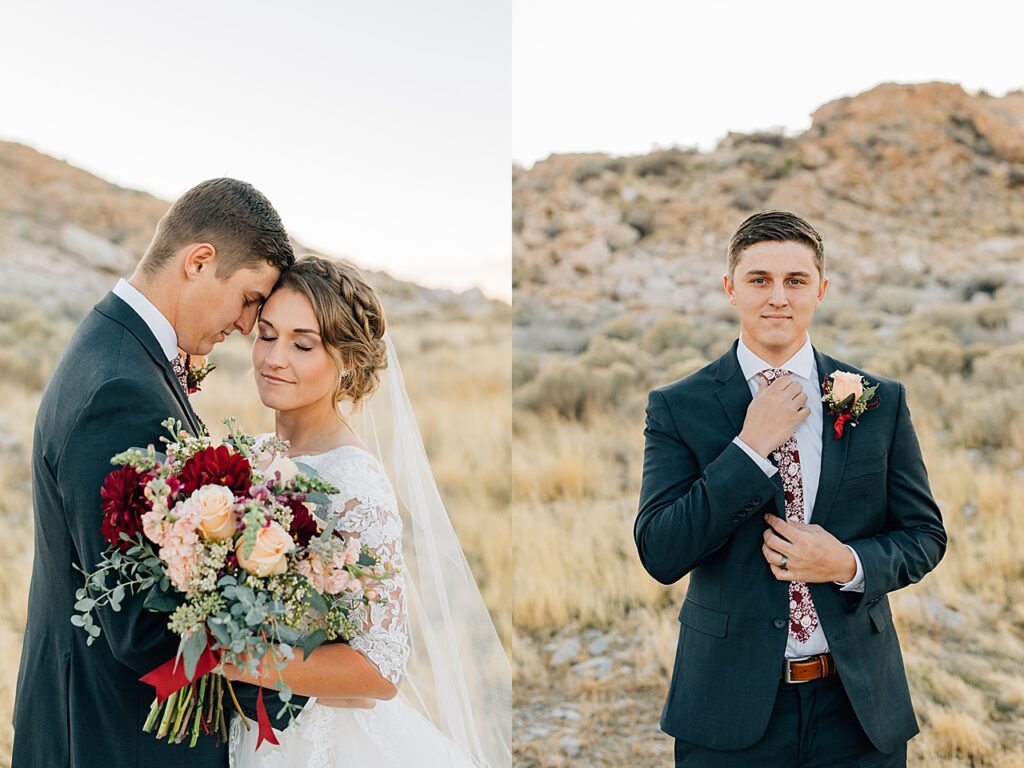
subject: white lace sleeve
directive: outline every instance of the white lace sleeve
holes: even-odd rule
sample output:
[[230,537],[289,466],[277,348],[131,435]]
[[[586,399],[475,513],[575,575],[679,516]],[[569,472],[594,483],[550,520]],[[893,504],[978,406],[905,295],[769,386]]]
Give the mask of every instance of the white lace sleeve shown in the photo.
[[404,589],[405,583],[402,549],[402,524],[393,489],[383,469],[373,456],[358,448],[346,447],[332,453],[330,464],[321,469],[321,475],[340,488],[340,493],[332,497],[332,510],[343,510],[338,530],[344,534],[356,535],[397,575],[380,581],[380,590],[388,597],[385,602],[360,607],[361,632],[350,639],[349,645],[364,654],[383,676],[397,686],[404,675],[410,652]]

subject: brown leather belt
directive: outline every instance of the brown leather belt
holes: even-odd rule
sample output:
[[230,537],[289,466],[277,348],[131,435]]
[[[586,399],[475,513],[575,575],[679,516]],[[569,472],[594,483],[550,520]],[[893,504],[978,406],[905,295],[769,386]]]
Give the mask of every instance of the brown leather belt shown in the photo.
[[832,676],[837,672],[831,653],[827,653],[799,660],[785,660],[780,678],[788,683],[801,683]]

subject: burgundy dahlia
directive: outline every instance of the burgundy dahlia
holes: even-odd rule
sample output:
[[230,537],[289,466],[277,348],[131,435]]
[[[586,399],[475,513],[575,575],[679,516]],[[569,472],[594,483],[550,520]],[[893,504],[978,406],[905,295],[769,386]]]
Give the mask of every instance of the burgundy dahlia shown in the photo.
[[232,453],[225,445],[215,447],[208,447],[198,452],[183,465],[180,475],[184,482],[183,491],[185,495],[189,495],[204,485],[222,485],[231,489],[237,497],[247,495],[251,485],[251,467],[248,461],[238,453]]
[[305,497],[300,494],[279,495],[277,500],[281,503],[290,508],[293,514],[289,532],[293,539],[302,547],[308,546],[310,539],[318,534],[318,524],[304,503]]
[[151,508],[144,495],[144,487],[145,477],[140,475],[132,466],[125,466],[108,474],[101,489],[103,518],[101,525],[101,533],[109,543],[122,551],[126,551],[132,546],[131,542],[121,540],[119,536],[122,532],[133,538],[142,529],[141,516]]

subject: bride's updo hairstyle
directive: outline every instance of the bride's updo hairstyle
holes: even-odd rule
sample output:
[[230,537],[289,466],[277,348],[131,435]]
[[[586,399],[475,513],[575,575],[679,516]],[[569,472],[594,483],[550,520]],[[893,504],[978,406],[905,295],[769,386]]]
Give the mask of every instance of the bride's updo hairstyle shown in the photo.
[[336,404],[349,399],[355,406],[378,387],[381,371],[387,367],[386,345],[383,339],[386,328],[385,314],[377,292],[367,283],[358,269],[348,263],[330,260],[312,255],[306,255],[296,260],[291,268],[283,272],[276,288],[286,288],[306,296],[312,306],[320,327],[321,339],[328,354],[337,363],[338,375],[334,397]]

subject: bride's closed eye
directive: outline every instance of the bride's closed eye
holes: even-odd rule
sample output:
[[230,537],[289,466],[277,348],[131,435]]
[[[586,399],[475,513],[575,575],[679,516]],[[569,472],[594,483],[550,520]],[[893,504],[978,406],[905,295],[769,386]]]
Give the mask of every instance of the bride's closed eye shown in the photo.
[[[278,337],[272,337],[263,335],[259,335],[258,339],[262,341],[275,341]],[[302,351],[307,352],[312,350],[312,347],[305,347],[297,343],[293,344],[293,346]]]

